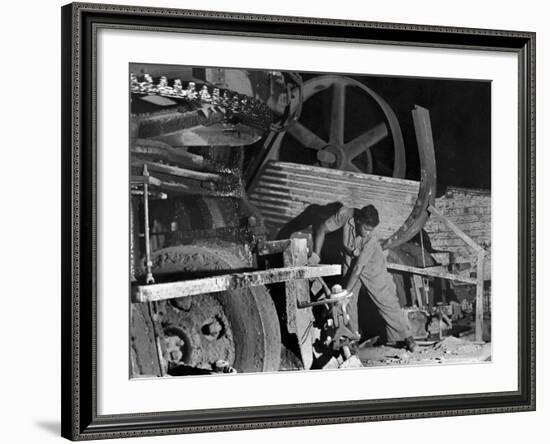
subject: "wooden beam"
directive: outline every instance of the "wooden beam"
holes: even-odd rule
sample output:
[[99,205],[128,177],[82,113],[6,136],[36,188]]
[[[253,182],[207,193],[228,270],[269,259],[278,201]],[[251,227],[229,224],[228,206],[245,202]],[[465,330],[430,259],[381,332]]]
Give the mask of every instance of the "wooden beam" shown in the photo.
[[484,314],[483,299],[484,288],[483,271],[485,254],[486,253],[482,250],[478,252],[477,259],[477,272],[476,295],[476,306],[475,335],[476,341],[482,341],[483,335],[483,322],[484,324],[483,315]]
[[258,253],[260,255],[268,255],[282,253],[288,248],[291,242],[290,239],[282,239],[284,240],[267,241],[261,245],[261,248],[259,248]]
[[[310,290],[309,283],[306,279],[288,281],[285,286],[286,300],[287,326],[288,332],[296,335],[303,364],[305,369],[310,369],[313,362],[313,349],[312,345],[314,341],[312,336],[313,330],[311,327],[314,321],[314,317],[311,309],[299,309],[299,305],[310,302],[309,294]],[[301,238],[292,238],[283,253],[283,258],[285,267],[307,266],[308,256],[307,239]]]
[[163,183],[160,180],[154,177],[150,176],[132,176],[130,181],[134,184],[145,184],[150,185],[159,186]]
[[296,279],[310,279],[323,276],[341,275],[341,265],[318,265],[316,266],[306,266],[288,267],[248,272],[228,274],[205,278],[174,282],[148,285],[133,286],[132,297],[132,302],[147,302],[173,299],[201,294],[218,292],[288,281]]
[[131,147],[131,152],[133,156],[150,156],[153,154],[155,158],[164,160],[174,164],[195,170],[199,169],[203,171],[216,171],[216,166],[210,161],[206,160],[203,156],[191,153],[183,148],[174,148],[170,145],[159,140],[147,139],[142,138],[135,141]]
[[136,167],[142,167],[146,164],[150,171],[154,171],[180,177],[202,181],[220,182],[222,179],[221,175],[212,173],[196,171],[184,168],[163,164],[156,162],[142,160],[138,158],[139,159],[132,159],[132,165]]
[[399,271],[407,272],[419,275],[429,276],[434,277],[463,282],[475,285],[477,285],[478,281],[477,279],[464,277],[462,276],[453,274],[449,272],[441,271],[440,267],[435,267],[421,268],[404,265],[402,264],[388,263],[387,265],[388,269]]
[[413,286],[418,306],[420,308],[424,307],[423,290],[424,287],[422,282],[422,278],[418,274],[414,274],[413,277]]

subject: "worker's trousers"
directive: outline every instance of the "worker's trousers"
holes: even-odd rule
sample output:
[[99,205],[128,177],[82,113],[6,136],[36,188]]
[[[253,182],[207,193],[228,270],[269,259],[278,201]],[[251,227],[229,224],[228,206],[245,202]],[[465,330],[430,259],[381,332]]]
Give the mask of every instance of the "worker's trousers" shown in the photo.
[[359,332],[358,306],[359,296],[361,287],[365,287],[370,297],[378,309],[378,311],[385,323],[387,338],[387,342],[399,342],[412,335],[408,324],[405,319],[404,313],[399,302],[394,284],[387,287],[386,291],[378,292],[373,292],[369,289],[367,281],[362,275],[352,291],[353,295],[348,306],[348,313],[350,316],[350,328],[354,331]]

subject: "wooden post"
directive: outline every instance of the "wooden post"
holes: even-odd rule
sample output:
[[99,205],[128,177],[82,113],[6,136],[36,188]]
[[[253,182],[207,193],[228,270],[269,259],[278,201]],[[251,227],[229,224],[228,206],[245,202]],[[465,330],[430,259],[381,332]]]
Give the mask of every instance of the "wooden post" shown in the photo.
[[475,333],[476,341],[482,341],[483,335],[483,327],[484,319],[483,321],[484,311],[483,299],[484,289],[484,262],[485,254],[484,250],[480,250],[482,251],[478,251],[477,258],[477,264],[476,271],[477,275],[476,292],[476,306],[475,329]]
[[415,293],[415,294],[417,301],[418,307],[421,308],[424,306],[422,295],[422,286],[423,286],[421,277],[417,274],[413,274],[413,286]]
[[[310,302],[309,293],[309,283],[304,278],[286,281],[286,300],[287,326],[289,333],[296,334],[303,364],[305,369],[309,369],[313,361],[313,350],[311,336],[313,329],[311,328],[314,320],[313,314],[311,308],[299,308],[300,305]],[[297,267],[307,265],[307,240],[302,238],[293,238],[283,253],[284,267]]]
[[459,237],[477,253],[477,261],[475,285],[476,285],[476,303],[475,326],[475,333],[476,341],[482,341],[483,333],[483,319],[484,309],[483,305],[484,277],[484,266],[485,250],[438,210],[431,205],[427,208],[429,212],[442,220]]

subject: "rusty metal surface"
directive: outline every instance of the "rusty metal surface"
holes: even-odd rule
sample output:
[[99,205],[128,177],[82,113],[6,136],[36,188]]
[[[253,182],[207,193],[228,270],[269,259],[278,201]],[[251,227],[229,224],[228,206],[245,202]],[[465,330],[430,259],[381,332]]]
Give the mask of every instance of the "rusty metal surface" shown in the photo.
[[131,162],[132,167],[143,169],[144,165],[147,165],[148,170],[154,174],[155,172],[164,173],[169,175],[202,181],[213,182],[219,182],[223,180],[223,176],[214,173],[202,172],[176,166],[163,164],[158,162],[146,161],[133,158]]
[[131,143],[131,154],[132,160],[137,159],[148,161],[157,161],[168,162],[174,165],[178,165],[185,168],[190,168],[194,170],[208,171],[212,172],[222,170],[221,166],[214,164],[200,155],[191,153],[185,148],[175,148],[161,141],[149,139],[137,139]]
[[410,214],[399,230],[383,243],[383,248],[388,249],[393,248],[413,238],[422,228],[426,222],[429,215],[427,211],[429,205],[433,204],[436,192],[436,174],[435,155],[429,110],[416,105],[412,112],[419,153],[421,173],[421,179],[419,191],[413,208]]
[[[216,243],[219,248],[226,248],[231,251],[233,247],[250,250],[249,245],[264,234],[264,228],[260,225],[253,227],[248,226],[248,221],[252,218],[259,219],[257,211],[249,205],[246,199],[227,198],[199,196],[181,196],[173,197],[169,200],[155,200],[151,201],[152,227],[152,241],[153,251],[176,245],[200,242],[204,244]],[[248,261],[250,267],[252,262]]]
[[[277,313],[272,299],[265,286],[257,286],[253,288],[239,288],[201,296],[180,297],[155,303],[158,307],[158,321],[162,326],[161,339],[165,346],[166,359],[170,359],[173,363],[178,360],[177,347],[183,347],[181,355],[181,364],[204,369],[213,364],[214,360],[224,358],[240,372],[275,371],[279,369],[281,341]],[[226,270],[242,269],[248,265],[241,258],[224,248],[207,247],[200,245],[184,245],[153,252],[153,272],[157,275],[180,273],[215,273]],[[136,350],[148,359],[154,350],[150,348]],[[189,310],[195,310],[194,320],[190,322]],[[162,254],[163,261],[155,260]],[[206,298],[210,298],[212,303],[206,302]],[[130,304],[138,306],[147,304]],[[204,343],[209,345],[203,348]]]
[[325,205],[336,202],[352,207],[360,207],[374,203],[380,214],[380,224],[378,231],[381,237],[385,238],[390,236],[401,227],[412,210],[420,188],[419,182],[413,181],[319,167],[272,161],[266,164],[257,183],[249,192],[250,201],[261,211],[267,226],[278,231],[286,224],[299,216],[312,204]]
[[259,140],[263,136],[263,131],[258,129],[241,124],[229,124],[220,122],[212,124],[208,126],[199,126],[182,129],[168,134],[164,134],[156,139],[169,144],[174,147],[185,146],[219,146],[223,147],[230,146],[244,146],[251,145]]
[[[187,145],[227,145],[226,141],[218,142],[216,138],[208,140],[211,128],[215,132],[214,126],[233,127],[240,124],[240,134],[253,129],[260,135],[269,129],[276,116],[266,103],[267,97],[261,100],[249,90],[244,94],[203,83],[198,84],[194,81],[184,81],[180,78],[169,79],[165,74],[154,80],[150,74],[138,75],[130,74],[131,106],[132,115],[140,116],[139,131],[140,137],[153,137],[175,132],[181,133],[176,140]],[[196,129],[205,130],[205,135],[196,138]],[[245,145],[245,141],[239,144],[236,140],[235,145]],[[270,77],[264,74],[264,81]],[[234,134],[238,140],[239,134]],[[247,71],[242,71],[245,76]]]

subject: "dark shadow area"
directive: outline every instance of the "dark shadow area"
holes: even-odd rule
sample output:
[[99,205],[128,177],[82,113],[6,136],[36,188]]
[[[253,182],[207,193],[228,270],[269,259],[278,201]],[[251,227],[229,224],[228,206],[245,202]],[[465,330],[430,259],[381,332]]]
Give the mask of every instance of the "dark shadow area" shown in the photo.
[[[309,230],[311,226],[312,236],[318,226],[337,212],[342,207],[342,203],[338,202],[333,202],[325,205],[311,204],[305,210],[285,225],[283,227],[277,235],[277,239],[286,239],[291,238],[292,234],[297,232]],[[321,263],[331,264],[332,263],[337,264],[341,262],[342,234],[341,229],[331,233],[327,233],[321,254]]]
[[370,297],[366,288],[362,287],[360,291],[358,302],[358,311],[359,329],[361,334],[362,340],[379,336],[381,342],[386,343],[387,339],[385,324],[384,320],[380,315],[378,309]]
[[214,373],[213,371],[184,365],[182,365],[171,369],[167,371],[170,376],[178,376],[199,375],[209,375]]
[[293,233],[305,230],[311,226],[315,228],[315,227],[334,214],[342,207],[342,203],[338,202],[333,202],[325,205],[311,204],[305,210],[285,225],[283,227],[278,234],[277,239],[289,239]]

